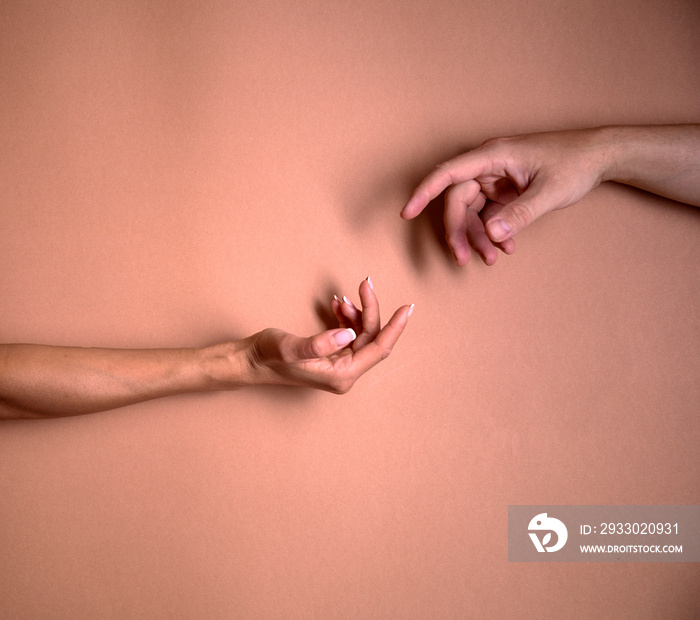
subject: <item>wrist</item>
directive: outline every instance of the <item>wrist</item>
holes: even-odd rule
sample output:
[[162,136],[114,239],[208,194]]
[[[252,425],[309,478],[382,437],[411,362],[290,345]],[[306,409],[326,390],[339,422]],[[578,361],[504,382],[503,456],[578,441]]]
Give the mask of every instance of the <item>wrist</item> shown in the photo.
[[204,382],[205,391],[232,390],[256,383],[254,370],[247,352],[249,348],[248,338],[243,340],[219,344],[202,348],[197,351],[198,366]]
[[[605,167],[603,181],[610,181],[642,187],[646,180],[652,173],[664,156],[668,157],[669,153],[664,151],[664,137],[667,128],[660,127],[624,126],[604,126],[598,129],[599,135],[598,139],[604,154]],[[676,154],[674,150],[671,159]]]
[[608,181],[618,181],[620,173],[619,170],[620,163],[623,157],[624,139],[623,133],[625,128],[616,126],[604,126],[589,130],[591,137],[591,143],[594,149],[597,167],[596,171],[599,179],[598,184]]

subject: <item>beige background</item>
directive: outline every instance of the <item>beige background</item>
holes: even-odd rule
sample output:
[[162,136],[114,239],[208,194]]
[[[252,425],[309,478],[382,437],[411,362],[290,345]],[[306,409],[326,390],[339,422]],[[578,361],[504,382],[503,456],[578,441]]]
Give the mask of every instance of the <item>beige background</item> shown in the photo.
[[697,122],[700,117],[700,6],[695,0],[398,2],[391,1],[132,2],[0,2],[0,341],[124,347],[202,345],[276,326],[305,335],[319,330],[332,293],[354,297],[360,280],[371,274],[386,316],[403,302],[417,307],[393,355],[343,396],[275,388],[171,398],[92,416],[51,421],[2,423],[0,431],[0,618],[692,618],[700,606],[698,564],[510,564],[506,561],[508,504],[700,504],[698,211],[621,186],[601,186],[578,206],[540,220],[516,240],[516,253],[490,268],[475,260],[462,270],[452,266],[441,239],[441,204],[415,222],[402,222],[397,215],[415,183],[437,162],[496,135],[610,123]]

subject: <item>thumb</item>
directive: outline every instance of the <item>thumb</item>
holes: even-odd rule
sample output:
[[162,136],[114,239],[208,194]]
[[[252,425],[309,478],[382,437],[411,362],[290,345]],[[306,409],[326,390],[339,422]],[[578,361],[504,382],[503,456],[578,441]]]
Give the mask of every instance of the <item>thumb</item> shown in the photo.
[[523,230],[539,217],[552,210],[557,206],[545,184],[535,179],[526,190],[515,200],[501,209],[486,222],[485,229],[487,236],[494,242],[502,242],[514,236]]
[[355,330],[349,329],[336,329],[322,332],[308,338],[296,337],[288,343],[286,355],[289,361],[319,358],[328,356],[342,349],[356,338]]

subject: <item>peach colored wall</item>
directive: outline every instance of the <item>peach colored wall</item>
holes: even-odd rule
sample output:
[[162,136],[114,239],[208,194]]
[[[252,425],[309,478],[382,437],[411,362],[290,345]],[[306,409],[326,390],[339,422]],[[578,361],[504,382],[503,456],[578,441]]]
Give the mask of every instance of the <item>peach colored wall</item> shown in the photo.
[[306,335],[323,327],[315,308],[336,293],[356,297],[356,284],[371,274],[385,312],[403,303],[416,303],[415,312],[393,355],[343,396],[275,388],[172,398],[87,417],[0,424],[0,618],[690,618],[700,605],[697,564],[508,564],[506,507],[510,504],[700,504],[700,419],[698,284],[700,211],[619,186],[602,186],[577,207],[543,218],[518,238],[516,254],[488,268],[476,260],[463,269],[452,267],[441,239],[439,206],[412,224],[397,215],[414,184],[437,162],[495,135],[609,123],[697,122],[700,115],[700,5],[696,2],[563,0],[198,2],[0,2],[0,341],[123,347],[201,345],[275,326]]

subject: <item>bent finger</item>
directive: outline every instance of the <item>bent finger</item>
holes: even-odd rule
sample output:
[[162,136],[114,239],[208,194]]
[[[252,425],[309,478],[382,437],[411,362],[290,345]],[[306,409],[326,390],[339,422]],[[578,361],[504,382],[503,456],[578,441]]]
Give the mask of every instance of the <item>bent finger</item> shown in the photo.
[[494,216],[488,219],[485,224],[487,235],[495,242],[504,242],[523,230],[543,214],[560,206],[555,193],[548,188],[546,183],[539,177],[535,177],[528,188],[514,201],[505,206]]
[[338,321],[339,326],[342,328],[348,328],[353,327],[343,313],[341,307],[343,302],[334,294],[334,298],[331,302],[331,309],[334,315]]
[[401,217],[405,219],[412,219],[421,213],[426,206],[449,186],[473,179],[485,173],[491,166],[490,159],[477,149],[440,164],[419,183],[401,212]]
[[510,255],[514,253],[515,249],[515,244],[514,239],[510,238],[502,242],[496,244],[506,255]]
[[477,212],[473,210],[469,209],[467,215],[467,237],[470,245],[481,257],[484,262],[489,266],[494,264],[498,257],[498,251],[486,234],[484,230],[484,225]]
[[[483,209],[481,210],[480,215],[482,222],[487,222],[494,218],[500,211],[502,211],[505,205],[499,202],[491,200],[487,200]],[[510,238],[502,242],[493,242],[495,246],[508,255],[512,254],[515,250],[515,244],[514,239]]]
[[470,205],[478,199],[480,189],[479,184],[474,181],[464,183],[453,186],[446,194],[444,215],[445,237],[457,264],[461,266],[467,263],[470,258],[469,244],[467,238],[468,216],[467,212]]
[[376,338],[353,355],[353,365],[357,371],[359,376],[389,356],[396,342],[404,330],[408,319],[413,310],[413,305],[409,306],[402,306],[396,311],[387,324],[381,329]]
[[376,337],[381,327],[379,305],[371,279],[369,277],[360,284],[359,293],[362,306],[361,318],[362,322],[362,332],[358,334],[358,337],[353,344],[353,351],[357,351]]
[[341,306],[341,311],[349,323],[349,327],[353,328],[358,334],[362,332],[362,315],[350,299],[343,295]]

